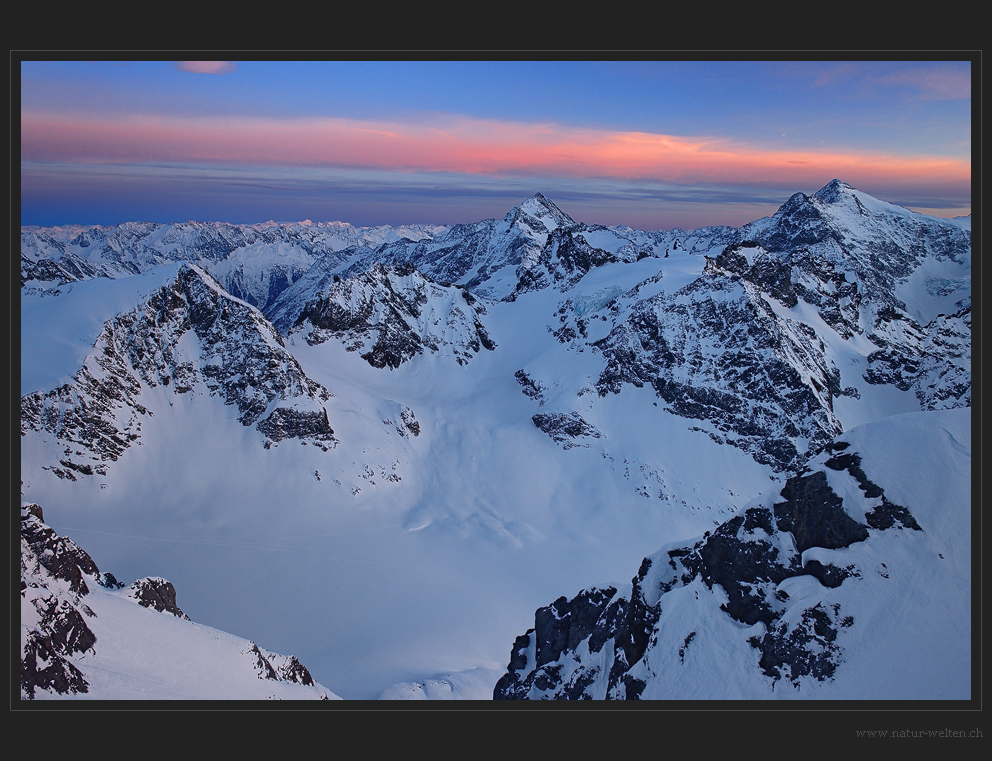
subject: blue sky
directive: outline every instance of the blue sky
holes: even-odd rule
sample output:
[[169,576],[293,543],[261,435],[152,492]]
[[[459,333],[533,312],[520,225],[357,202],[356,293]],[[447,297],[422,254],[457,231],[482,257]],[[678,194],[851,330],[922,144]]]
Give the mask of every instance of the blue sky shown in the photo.
[[742,223],[771,213],[795,191],[812,193],[836,177],[880,198],[943,217],[971,213],[971,65],[970,61],[170,61],[24,61],[21,65],[21,224],[113,224],[133,219],[168,222],[192,219],[235,222],[339,220],[359,225],[464,222],[499,216],[534,192],[542,192],[579,221],[654,229]]

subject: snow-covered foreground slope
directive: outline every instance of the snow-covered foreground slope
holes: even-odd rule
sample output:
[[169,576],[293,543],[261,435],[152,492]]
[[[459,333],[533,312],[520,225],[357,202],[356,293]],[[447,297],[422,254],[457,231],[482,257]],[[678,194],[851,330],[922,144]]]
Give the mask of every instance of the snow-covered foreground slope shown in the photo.
[[802,473],[746,506],[730,521],[694,540],[670,544],[644,559],[632,582],[619,587],[593,588],[538,610],[534,626],[514,643],[509,670],[495,688],[498,699],[812,699],[965,700],[971,698],[971,442],[969,409],[904,414],[854,429],[832,442]]
[[44,523],[42,507],[27,504],[21,508],[21,603],[20,607],[21,699],[37,700],[60,698],[103,700],[329,700],[340,698],[314,680],[297,658],[267,651],[251,641],[194,622],[178,607],[176,591],[170,582],[158,577],[139,579],[128,587],[97,567],[88,554],[71,541],[55,533]]
[[[613,583],[619,591],[639,559],[722,526],[756,498],[778,491],[822,446],[855,426],[909,412],[970,406],[970,234],[960,226],[911,214],[836,182],[814,196],[796,195],[772,217],[740,229],[650,232],[577,224],[539,195],[497,220],[450,227],[360,230],[341,225],[126,227],[113,231],[32,231],[23,241],[21,487],[23,500],[41,504],[52,527],[80,542],[99,564],[127,578],[154,574],[174,581],[193,620],[297,655],[334,692],[348,699],[490,699],[515,640],[547,602]],[[283,258],[297,266],[311,258],[310,269],[269,273]],[[91,271],[84,263],[130,262]]]

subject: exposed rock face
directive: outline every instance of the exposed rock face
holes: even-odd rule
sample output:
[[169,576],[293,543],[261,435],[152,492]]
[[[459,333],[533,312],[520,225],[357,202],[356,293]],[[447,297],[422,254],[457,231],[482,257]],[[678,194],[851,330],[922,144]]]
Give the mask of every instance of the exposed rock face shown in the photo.
[[278,442],[288,438],[294,438],[315,443],[325,450],[334,447],[337,442],[327,416],[326,408],[317,412],[278,407],[270,415],[257,423],[255,428],[273,442]]
[[[810,556],[813,551],[845,548],[867,540],[874,531],[923,530],[908,509],[889,500],[883,489],[865,476],[859,455],[839,440],[827,446],[820,466],[789,478],[777,499],[750,507],[696,541],[673,545],[645,559],[628,589],[609,588],[585,590],[570,601],[563,597],[535,613],[535,627],[515,640],[507,670],[494,689],[494,699],[638,699],[651,679],[674,679],[676,675],[657,672],[645,660],[655,648],[669,652],[678,644],[662,640],[659,622],[666,608],[686,604],[686,590],[694,589],[697,602],[705,589],[721,600],[720,611],[742,627],[753,627],[760,632],[747,640],[753,652],[753,666],[773,683],[782,680],[797,686],[802,679],[829,680],[843,663],[843,632],[858,623],[839,603],[812,598],[810,602],[790,601],[782,583],[809,577],[828,589],[858,582],[862,575],[856,567],[838,565]],[[857,484],[865,520],[858,520],[853,496],[843,497],[832,488],[829,472],[843,473]],[[691,630],[677,648],[682,663],[698,632]]]
[[[620,594],[615,587],[585,590],[570,601],[562,597],[550,606],[537,610],[534,629],[516,639],[507,671],[494,688],[494,699],[594,699],[603,683],[635,699],[643,685],[628,677],[627,670],[640,660],[647,646],[657,612],[645,607],[637,594],[631,597]],[[593,668],[574,670],[562,655],[580,648],[600,660]]]
[[873,340],[884,347],[869,355],[865,379],[874,385],[891,384],[902,390],[912,390],[919,401],[922,409],[942,409],[971,405],[971,299],[967,297],[956,303],[958,309],[950,314],[941,314],[922,326],[904,313],[880,312],[878,326],[892,333],[898,333],[898,337],[885,339],[873,333]]
[[[624,297],[631,306],[608,311],[614,326],[607,336],[591,343],[603,356],[605,365],[596,385],[600,394],[619,393],[624,384],[652,387],[676,414],[713,424],[724,442],[740,447],[780,471],[794,469],[842,430],[833,408],[837,397],[858,395],[853,385],[842,386],[840,367],[821,322],[841,340],[857,339],[879,347],[868,355],[864,381],[914,391],[922,410],[970,405],[971,389],[970,232],[878,202],[869,210],[850,186],[835,181],[812,197],[796,193],[774,216],[738,230],[738,238],[706,263],[702,276],[675,292],[637,299],[636,289]],[[928,277],[924,285],[931,295],[960,296],[947,312],[920,318],[897,295],[918,289],[928,267],[964,273],[964,279]],[[559,339],[568,342],[586,338],[584,320],[562,325]]]
[[99,571],[90,556],[69,540],[59,536],[43,522],[41,509],[36,505],[24,505],[21,510],[21,696],[31,700],[39,690],[51,691],[61,695],[85,693],[89,687],[82,673],[72,662],[73,656],[93,650],[96,639],[86,620],[92,613],[80,600],[90,592],[84,577],[94,577]]
[[451,286],[442,286],[426,278],[411,265],[405,264],[394,267],[377,264],[366,272],[349,279],[336,279],[327,291],[309,301],[295,319],[291,334],[302,334],[312,346],[333,338],[344,341],[349,350],[358,352],[372,367],[396,369],[405,362],[425,352],[450,354],[459,365],[465,364],[482,349],[492,350],[496,347],[480,320],[486,311],[482,303],[467,290]]
[[268,680],[292,682],[307,686],[316,684],[308,670],[295,656],[286,656],[270,652],[257,646],[254,642],[250,642],[246,654],[252,661],[259,678]]
[[39,430],[52,435],[64,446],[64,457],[53,471],[64,478],[106,473],[107,463],[117,460],[140,436],[142,421],[155,413],[142,403],[142,388],[164,387],[179,396],[200,388],[237,408],[241,424],[255,427],[273,442],[292,436],[328,449],[336,443],[324,404],[332,394],[308,377],[285,347],[283,340],[259,311],[230,296],[204,271],[192,265],[182,267],[176,280],[151,296],[145,304],[106,323],[94,349],[71,383],[49,392],[36,392],[21,399],[21,434]]
[[[50,574],[55,578],[67,582],[70,590],[74,594],[82,596],[87,594],[89,590],[85,578],[99,577],[99,570],[90,556],[69,539],[57,535],[44,521],[41,506],[30,504],[21,507],[21,537],[29,558],[33,558]],[[22,552],[22,565],[25,558]]]
[[536,259],[526,263],[526,267],[521,267],[520,277],[514,293],[514,297],[524,292],[541,289],[554,285],[563,289],[575,284],[591,269],[610,263],[624,260],[615,254],[590,245],[582,233],[586,230],[585,226],[577,226],[573,223],[570,227],[558,227],[549,233],[546,242]]
[[527,396],[543,405],[545,388],[541,382],[533,379],[522,369],[515,371],[515,377],[522,388],[522,392]]
[[139,605],[162,612],[167,612],[179,618],[189,620],[188,616],[178,607],[176,596],[176,591],[172,583],[159,577],[148,577],[134,581],[127,591],[127,595],[137,601]]
[[806,325],[779,317],[760,292],[711,268],[696,281],[670,295],[664,293],[636,303],[627,319],[616,326],[607,337],[592,344],[602,353],[606,364],[596,384],[599,394],[618,393],[624,384],[652,387],[671,410],[684,417],[709,421],[733,444],[750,452],[757,460],[782,470],[792,467],[841,431],[832,409],[832,391],[837,391],[837,370],[825,355],[823,343]]
[[[771,219],[749,225],[741,233],[780,258],[778,280],[789,279],[798,298],[815,307],[824,321],[844,337],[859,332],[880,348],[870,356],[865,379],[872,383],[891,383],[903,389],[913,388],[923,409],[943,409],[970,404],[970,277],[971,231],[864,197],[845,183],[835,180],[813,195],[795,194]],[[912,313],[900,296],[903,289],[920,280],[931,296],[956,296],[952,307],[940,315],[922,317]],[[958,265],[968,280],[920,275],[927,260],[945,266]]]
[[568,414],[562,413],[540,413],[533,416],[532,420],[537,427],[566,449],[577,447],[585,447],[589,445],[579,440],[589,438],[600,438],[601,434],[597,429],[582,418],[578,413],[573,412]]
[[401,412],[401,419],[403,428],[407,432],[415,437],[419,437],[421,430],[421,426],[414,413],[413,410],[405,406]]
[[105,474],[107,462],[116,461],[140,435],[142,418],[152,414],[138,399],[141,384],[121,361],[112,345],[98,343],[98,349],[78,372],[72,382],[48,392],[40,391],[21,397],[21,435],[26,436],[29,431],[42,431],[53,435],[64,444],[64,455],[58,466],[52,465],[51,470],[63,479],[76,480],[77,475]]

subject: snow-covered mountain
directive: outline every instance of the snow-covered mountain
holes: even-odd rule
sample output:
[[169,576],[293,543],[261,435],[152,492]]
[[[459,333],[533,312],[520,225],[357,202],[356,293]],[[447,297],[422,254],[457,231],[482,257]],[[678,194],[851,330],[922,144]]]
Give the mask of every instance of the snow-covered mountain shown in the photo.
[[275,325],[294,337],[301,337],[311,345],[320,344],[332,338],[344,342],[349,351],[361,351],[361,356],[374,367],[394,369],[404,362],[424,352],[452,354],[460,365],[484,348],[492,351],[495,347],[481,322],[486,309],[468,289],[440,285],[428,279],[410,264],[388,265],[377,263],[367,271],[346,280],[337,277],[326,291],[306,290],[302,306],[290,312],[286,305],[293,303],[295,287],[288,289],[280,301],[281,309]]
[[[22,230],[21,488],[23,501],[44,505],[54,528],[81,532],[99,564],[141,576],[140,561],[152,557],[181,589],[193,619],[298,653],[319,679],[345,698],[444,697],[490,699],[498,679],[505,687],[509,647],[550,599],[628,611],[642,604],[610,579],[630,578],[630,565],[668,545],[705,556],[703,534],[752,541],[735,522],[815,471],[828,474],[848,435],[908,414],[950,430],[965,449],[971,400],[971,225],[917,214],[835,181],[812,195],[796,193],[772,216],[738,228],[644,231],[576,222],[540,193],[498,218],[467,225],[357,228],[342,223],[127,225]],[[592,682],[578,640],[543,655],[575,672],[577,681],[555,683],[514,648],[505,696],[579,696]],[[812,548],[784,551],[794,529],[771,524],[779,584],[798,574]],[[782,605],[756,593],[777,614],[745,624],[766,629],[771,654],[796,630]],[[623,678],[653,683],[645,672],[610,666],[618,678],[594,696],[626,697]],[[748,672],[735,695],[763,696],[767,672]],[[870,534],[859,546],[875,548],[889,534],[844,502]],[[867,462],[890,445],[867,434],[857,457]],[[709,596],[758,581],[721,577]],[[928,530],[912,501],[888,496]],[[701,560],[692,560],[702,584],[716,579]],[[969,515],[960,484],[952,507]]]
[[156,413],[146,405],[162,386],[169,398],[193,393],[216,396],[235,408],[241,424],[254,427],[266,437],[265,447],[291,436],[326,448],[336,443],[324,404],[332,394],[307,376],[262,313],[229,295],[197,265],[183,265],[175,280],[152,295],[144,304],[107,322],[88,358],[71,383],[46,392],[36,392],[21,398],[22,435],[30,431],[44,432],[65,449],[52,471],[61,478],[75,478],[72,473],[106,475],[107,464],[118,459],[140,436],[143,419]]
[[395,240],[414,241],[443,232],[444,227],[428,226],[358,228],[346,223],[314,223],[308,220],[286,225],[271,222],[255,225],[192,222],[171,224],[132,222],[117,226],[70,226],[51,228],[23,228],[21,234],[21,286],[26,289],[46,289],[96,277],[119,278],[143,272],[168,262],[193,262],[208,270],[232,295],[262,309],[321,258],[337,259],[337,252],[357,246],[378,247]]
[[[848,400],[874,395],[880,385],[913,391],[924,410],[970,403],[970,233],[949,224],[929,219],[877,201],[836,180],[811,197],[795,194],[773,217],[747,225],[716,257],[708,257],[701,276],[679,289],[647,295],[629,294],[615,306],[612,329],[597,345],[608,362],[596,385],[600,392],[616,392],[623,383],[649,384],[678,414],[710,422],[720,434],[778,469],[794,467],[851,424]],[[586,323],[576,320],[580,334]]]

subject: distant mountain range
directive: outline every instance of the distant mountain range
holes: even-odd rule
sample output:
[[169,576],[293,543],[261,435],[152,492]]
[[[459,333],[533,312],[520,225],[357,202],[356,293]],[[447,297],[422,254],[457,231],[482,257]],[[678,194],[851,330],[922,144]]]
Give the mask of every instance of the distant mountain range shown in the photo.
[[[42,532],[41,508],[61,535],[80,530],[105,567],[176,578],[198,620],[296,653],[334,693],[311,681],[284,697],[606,698],[967,697],[970,689],[971,219],[943,220],[886,203],[836,180],[812,195],[796,193],[773,215],[738,228],[654,231],[578,223],[539,193],[498,218],[470,225],[357,228],[341,222],[251,225],[129,223],[114,227],[21,229],[21,523]],[[22,545],[22,697],[156,697],[155,676],[135,671],[124,678],[100,644],[113,628],[57,650],[60,676],[40,677],[39,644],[55,630],[30,589],[52,589],[52,569],[26,558]],[[47,600],[79,614],[85,596],[64,579]],[[203,684],[184,684],[175,663],[164,698],[195,698]],[[114,624],[135,641],[154,636],[129,618]],[[253,699],[257,685],[231,673],[231,682]],[[128,593],[100,588],[98,600],[124,599]],[[258,648],[256,663],[284,661]]]

